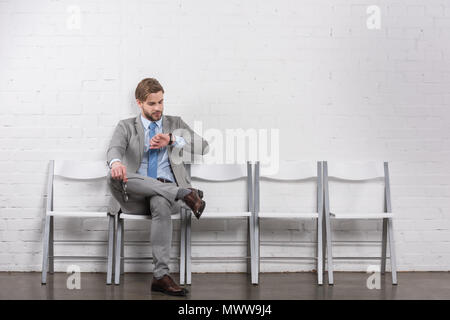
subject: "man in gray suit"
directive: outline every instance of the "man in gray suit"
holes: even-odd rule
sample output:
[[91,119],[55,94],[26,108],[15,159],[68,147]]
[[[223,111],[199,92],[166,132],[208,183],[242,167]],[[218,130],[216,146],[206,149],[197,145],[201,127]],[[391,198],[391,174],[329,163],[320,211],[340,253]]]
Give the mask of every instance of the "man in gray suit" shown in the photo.
[[181,159],[183,152],[187,152],[192,158],[193,154],[206,154],[208,150],[208,143],[198,135],[178,116],[163,115],[163,100],[164,90],[158,81],[152,78],[146,78],[139,83],[135,92],[136,101],[142,113],[136,117],[121,120],[116,127],[107,152],[107,161],[111,170],[108,174],[108,183],[113,196],[110,210],[114,213],[138,213],[147,212],[152,215],[151,238],[154,267],[151,291],[159,291],[167,294],[183,296],[188,292],[179,286],[169,275],[169,265],[172,234],[172,224],[171,215],[179,212],[180,206],[186,204],[199,219],[206,205],[203,199],[203,191],[191,188],[190,178]]

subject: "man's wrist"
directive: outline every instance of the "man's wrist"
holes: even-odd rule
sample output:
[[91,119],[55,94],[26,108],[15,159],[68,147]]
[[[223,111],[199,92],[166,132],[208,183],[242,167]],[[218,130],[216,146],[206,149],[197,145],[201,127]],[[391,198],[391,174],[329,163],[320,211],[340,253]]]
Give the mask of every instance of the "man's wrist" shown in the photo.
[[113,165],[115,163],[121,163],[121,160],[119,159],[114,159],[110,161],[109,166],[111,169]]

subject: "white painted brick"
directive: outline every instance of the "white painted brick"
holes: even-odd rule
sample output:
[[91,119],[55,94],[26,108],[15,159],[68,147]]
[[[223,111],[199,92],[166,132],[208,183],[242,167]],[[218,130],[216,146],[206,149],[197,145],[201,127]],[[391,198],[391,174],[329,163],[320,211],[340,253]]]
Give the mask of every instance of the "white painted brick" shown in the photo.
[[6,208],[2,207],[0,211],[0,216],[2,219],[9,218],[13,218],[17,219],[19,218],[23,219],[39,217],[39,216],[43,215],[43,209],[41,208]]
[[16,242],[21,240],[26,241],[40,241],[41,239],[41,234],[40,230],[24,230],[19,231],[15,230],[11,231],[12,230],[1,231],[3,232],[0,235],[0,241],[12,241]]
[[41,219],[8,219],[5,221],[7,226],[7,230],[40,230],[42,223]]
[[42,249],[42,244],[38,242],[32,241],[17,241],[13,242],[7,242],[3,243],[6,244],[8,249],[2,252],[8,252],[15,255],[15,254],[19,253],[34,254],[40,254],[40,253]]

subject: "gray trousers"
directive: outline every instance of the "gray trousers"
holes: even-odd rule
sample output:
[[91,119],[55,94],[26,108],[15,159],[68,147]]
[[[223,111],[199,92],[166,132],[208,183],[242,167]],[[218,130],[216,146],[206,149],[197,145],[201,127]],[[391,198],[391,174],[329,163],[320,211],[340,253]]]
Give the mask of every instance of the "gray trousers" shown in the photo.
[[122,181],[112,179],[110,171],[107,180],[113,197],[120,203],[122,212],[129,214],[151,214],[152,220],[150,233],[150,239],[152,247],[153,262],[154,266],[153,273],[154,277],[158,279],[169,273],[170,252],[172,239],[172,224],[171,215],[179,213],[182,205],[186,206],[182,200],[175,200],[179,187],[174,183],[163,183],[153,178],[132,173],[127,173],[128,180],[127,187],[128,201],[124,201],[123,194]]

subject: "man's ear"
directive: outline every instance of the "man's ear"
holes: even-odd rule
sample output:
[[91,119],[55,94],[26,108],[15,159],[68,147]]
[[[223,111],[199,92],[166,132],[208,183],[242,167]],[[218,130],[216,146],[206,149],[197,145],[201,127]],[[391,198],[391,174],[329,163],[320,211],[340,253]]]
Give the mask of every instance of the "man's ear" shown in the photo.
[[136,101],[139,107],[142,107],[142,102],[138,99],[136,99]]

